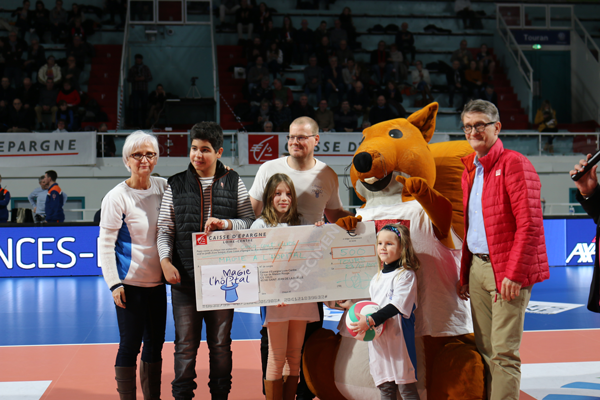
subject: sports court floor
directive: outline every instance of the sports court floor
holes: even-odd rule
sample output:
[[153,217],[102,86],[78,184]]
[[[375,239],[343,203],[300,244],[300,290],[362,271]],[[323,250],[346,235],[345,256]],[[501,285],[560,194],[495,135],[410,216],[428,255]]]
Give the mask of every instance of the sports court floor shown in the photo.
[[[101,277],[61,277],[57,278],[0,278],[0,400],[96,400],[117,398],[113,369],[118,339],[117,321],[112,298]],[[551,267],[551,279],[534,287],[525,323],[525,332],[521,349],[523,363],[521,399],[568,400],[600,400],[600,316],[585,309],[593,267]],[[259,343],[260,319],[257,309],[242,309],[235,313],[232,333],[234,361],[232,400],[262,400]],[[170,382],[173,378],[173,348],[174,332],[172,314],[169,306],[163,369],[162,399],[171,399]],[[196,399],[210,399],[207,385],[208,367],[207,347],[203,342],[198,357],[198,387]],[[334,311],[326,316],[325,327],[334,330],[340,315]],[[143,397],[138,389],[138,399]]]

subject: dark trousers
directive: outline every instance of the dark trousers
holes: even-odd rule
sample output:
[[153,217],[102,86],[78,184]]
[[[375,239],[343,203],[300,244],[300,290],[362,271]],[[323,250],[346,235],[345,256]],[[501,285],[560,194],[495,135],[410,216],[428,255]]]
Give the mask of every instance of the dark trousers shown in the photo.
[[195,288],[180,287],[172,286],[172,295],[173,314],[175,323],[175,378],[172,382],[172,394],[176,400],[188,400],[194,397],[194,391],[197,387],[195,380],[197,376],[195,369],[197,352],[200,344],[203,320],[206,325],[206,338],[209,351],[209,388],[213,399],[226,399],[231,388],[232,355],[231,346],[231,330],[233,319],[233,310],[196,311]]
[[[268,356],[268,335],[267,328],[263,327],[260,332],[261,334],[261,358],[263,377],[263,382],[266,378],[266,372]],[[323,303],[319,301],[318,306],[320,320],[316,322],[308,323],[306,327],[306,331],[302,351],[304,351],[304,346],[311,335],[319,329],[323,327],[324,312],[323,309]],[[311,392],[306,383],[304,376],[303,368],[301,363],[300,374],[300,381],[297,390],[297,400],[308,399],[312,399],[316,396]],[[263,395],[264,393],[264,385],[263,387]]]
[[125,285],[126,309],[116,306],[116,308],[120,337],[120,341],[115,366],[124,367],[134,367],[143,341],[141,360],[150,363],[161,361],[161,354],[165,337],[166,315],[166,289],[164,285],[149,288]]
[[148,102],[148,92],[144,90],[133,90],[131,94],[130,100],[131,116],[131,125],[138,127],[142,127],[146,120],[145,115]]

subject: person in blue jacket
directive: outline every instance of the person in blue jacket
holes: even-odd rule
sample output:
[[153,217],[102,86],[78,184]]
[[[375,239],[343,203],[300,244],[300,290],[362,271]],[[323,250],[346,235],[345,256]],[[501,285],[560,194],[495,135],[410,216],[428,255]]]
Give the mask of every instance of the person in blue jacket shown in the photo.
[[1,175],[0,177],[0,223],[4,223],[8,221],[8,215],[9,217],[8,209],[8,205],[10,202],[10,193],[4,188],[2,188],[1,183]]
[[50,170],[45,172],[46,183],[48,187],[48,193],[45,204],[46,218],[46,222],[64,222],[65,217],[63,211],[64,197],[61,189],[56,182],[57,178],[57,172]]

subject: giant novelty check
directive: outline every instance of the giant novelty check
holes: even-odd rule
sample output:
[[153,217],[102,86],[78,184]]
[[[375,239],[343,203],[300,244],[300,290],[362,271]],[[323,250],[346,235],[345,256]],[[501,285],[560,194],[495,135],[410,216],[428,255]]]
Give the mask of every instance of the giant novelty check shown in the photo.
[[197,304],[198,311],[242,307],[274,305],[283,302],[288,304],[370,297],[368,291],[371,278],[378,270],[377,263],[375,226],[373,222],[359,223],[355,231],[347,231],[334,224],[320,226],[299,226],[237,231],[217,231],[209,234],[193,233],[194,266]]

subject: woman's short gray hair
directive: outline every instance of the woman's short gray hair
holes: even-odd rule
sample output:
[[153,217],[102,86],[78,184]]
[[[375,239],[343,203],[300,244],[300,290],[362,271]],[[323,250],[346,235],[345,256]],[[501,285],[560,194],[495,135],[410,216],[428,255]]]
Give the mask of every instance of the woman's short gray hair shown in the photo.
[[488,101],[482,100],[471,100],[465,105],[463,110],[461,114],[461,123],[464,119],[465,114],[473,112],[477,112],[485,114],[490,120],[495,122],[500,121],[499,111],[496,106],[492,103]]
[[132,171],[127,164],[129,157],[138,149],[145,143],[149,143],[153,146],[157,161],[159,157],[159,149],[158,142],[155,136],[144,132],[139,130],[132,133],[127,137],[123,147],[122,154],[122,158],[125,166],[130,173]]

